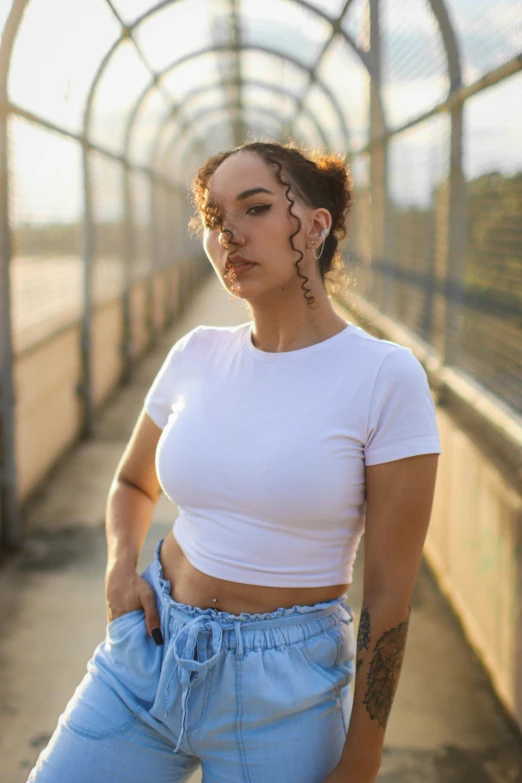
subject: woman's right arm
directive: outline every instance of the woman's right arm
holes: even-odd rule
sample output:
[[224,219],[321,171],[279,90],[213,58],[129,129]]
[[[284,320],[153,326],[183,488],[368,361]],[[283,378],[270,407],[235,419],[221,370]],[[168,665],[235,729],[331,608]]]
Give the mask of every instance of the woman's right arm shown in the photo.
[[139,576],[137,572],[139,558],[161,490],[155,467],[156,448],[162,431],[143,409],[119,463],[109,491],[106,510],[106,531],[108,555],[105,583],[108,621],[133,610],[144,608],[147,630],[151,636],[152,629],[161,627],[154,593],[148,582]]

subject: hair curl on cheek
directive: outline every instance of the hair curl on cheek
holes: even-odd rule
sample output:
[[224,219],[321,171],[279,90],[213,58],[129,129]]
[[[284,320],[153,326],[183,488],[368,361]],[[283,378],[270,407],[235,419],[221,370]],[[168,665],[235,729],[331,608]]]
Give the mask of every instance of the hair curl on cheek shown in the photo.
[[283,180],[282,175],[282,165],[277,159],[270,159],[270,163],[276,167],[276,176],[280,184],[286,188],[285,195],[289,203],[288,210],[289,215],[297,221],[297,227],[293,234],[289,235],[289,243],[293,251],[299,254],[299,258],[295,261],[295,265],[298,277],[302,279],[301,287],[304,293],[304,297],[309,307],[315,303],[315,298],[311,293],[311,289],[305,285],[309,282],[309,278],[300,271],[299,266],[305,255],[299,249],[295,247],[294,239],[300,232],[302,228],[302,222],[298,215],[293,212],[293,208],[295,204],[295,200],[290,196],[291,184]]
[[223,275],[233,294],[238,295],[240,290],[233,265],[227,263],[230,257],[238,251],[238,245],[234,240],[232,230],[223,228],[223,218],[217,206],[211,202],[203,202],[201,213],[201,219],[205,230],[218,233],[218,243],[221,248],[227,251],[225,266]]

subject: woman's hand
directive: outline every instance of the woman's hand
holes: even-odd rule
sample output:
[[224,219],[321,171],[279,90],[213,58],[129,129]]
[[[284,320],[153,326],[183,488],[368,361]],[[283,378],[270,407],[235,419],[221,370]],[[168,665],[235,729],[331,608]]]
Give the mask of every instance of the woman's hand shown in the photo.
[[105,580],[106,601],[107,609],[107,620],[110,622],[120,616],[135,610],[143,609],[145,613],[145,619],[147,631],[157,644],[162,644],[161,622],[157,608],[155,594],[149,583],[137,574],[133,568],[126,565],[116,564],[107,569]]

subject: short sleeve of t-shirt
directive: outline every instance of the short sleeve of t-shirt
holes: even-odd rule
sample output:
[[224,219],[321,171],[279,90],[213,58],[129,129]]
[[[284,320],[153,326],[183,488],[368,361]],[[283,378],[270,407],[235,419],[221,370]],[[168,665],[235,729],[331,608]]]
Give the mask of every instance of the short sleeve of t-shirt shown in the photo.
[[169,351],[163,363],[147,393],[144,402],[145,410],[156,425],[162,429],[166,426],[170,414],[172,410],[172,402],[175,394],[177,380],[179,380],[190,341],[194,334],[200,327],[196,327],[175,342]]
[[365,462],[368,466],[426,453],[441,453],[435,406],[430,390],[426,373],[422,365],[410,349],[401,346],[389,353],[383,361],[378,371],[370,404],[366,444],[364,448]]

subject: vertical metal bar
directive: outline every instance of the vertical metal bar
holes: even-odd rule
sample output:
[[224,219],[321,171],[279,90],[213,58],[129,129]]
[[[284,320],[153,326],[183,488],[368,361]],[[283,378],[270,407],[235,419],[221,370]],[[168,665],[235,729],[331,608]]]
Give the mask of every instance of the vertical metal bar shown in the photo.
[[[246,128],[244,117],[242,102],[242,79],[240,54],[241,44],[241,31],[240,26],[237,0],[229,0],[229,9],[232,45],[233,68],[235,87],[234,99],[231,103],[231,109],[234,102],[238,108],[236,118],[232,121],[235,146],[239,146],[246,138]],[[226,87],[224,91],[226,95]]]
[[445,288],[446,310],[444,346],[444,365],[457,365],[459,361],[461,329],[460,321],[462,308],[465,262],[465,253],[467,226],[467,189],[463,169],[463,106],[459,105],[451,111],[450,162],[448,211],[449,212],[446,268],[445,273]]
[[131,381],[133,373],[133,354],[131,322],[132,315],[131,310],[131,295],[133,278],[134,246],[131,185],[130,179],[131,173],[127,160],[123,167],[121,185],[124,191],[124,216],[122,229],[123,255],[123,281],[122,304],[122,338],[121,349],[123,364],[122,381],[127,384]]
[[95,422],[95,413],[93,396],[92,351],[93,275],[93,267],[95,251],[95,228],[93,216],[92,191],[90,164],[90,154],[88,145],[84,142],[82,152],[83,184],[84,207],[82,245],[83,289],[83,313],[81,327],[81,352],[82,380],[79,387],[79,393],[82,399],[83,407],[81,434],[85,439],[94,436]]
[[149,277],[152,279],[157,276],[161,278],[162,289],[165,285],[167,289],[163,294],[166,299],[164,318],[166,324],[169,319],[169,311],[168,313],[170,292],[168,280],[164,279],[163,271],[160,264],[160,251],[161,241],[159,223],[159,208],[158,199],[159,183],[158,185],[149,174],[151,191],[150,194],[150,252],[150,273]]
[[14,0],[9,14],[6,20],[0,45],[0,546],[13,551],[21,545],[23,537],[17,487],[17,475],[15,425],[16,421],[15,394],[13,373],[15,360],[12,339],[12,325],[10,287],[10,274],[12,258],[12,244],[9,208],[9,168],[7,83],[12,49],[18,28],[29,0]]
[[[464,106],[463,101],[450,103],[450,117],[451,121],[449,183],[444,206],[446,210],[444,225],[447,231],[445,246],[445,253],[442,253],[442,264],[437,265],[437,270],[443,281],[444,294],[443,325],[440,349],[441,357],[445,364],[458,364],[459,359],[461,331],[460,320],[462,309],[467,213],[467,189],[463,172],[463,120]],[[444,0],[428,0],[438,23],[445,51],[450,85],[449,98],[461,91],[462,79],[461,60],[458,39]],[[438,335],[434,334],[432,339],[436,340]]]
[[173,266],[175,265],[177,271],[174,284],[174,278],[172,274],[169,275],[169,314],[171,320],[178,315],[183,303],[183,293],[181,285],[183,271],[184,251],[184,247],[186,240],[186,225],[183,219],[183,207],[184,201],[181,193],[178,190],[170,195],[170,202],[173,218],[171,224],[170,240],[171,252],[170,258]]
[[[390,300],[391,279],[384,275],[386,249],[385,243],[386,225],[386,206],[388,185],[387,180],[387,141],[382,140],[371,148],[370,157],[370,176],[371,210],[370,220],[371,238],[371,257],[380,269],[379,284],[375,291],[375,273],[371,275],[372,289],[370,295],[382,307],[384,312],[389,312]],[[380,0],[370,0],[369,6],[370,20],[370,48],[374,69],[370,82],[370,140],[382,137],[385,131],[385,124],[380,97],[382,65],[381,55]]]
[[153,262],[152,249],[153,238],[152,215],[152,204],[154,196],[154,184],[150,174],[148,178],[149,196],[149,224],[147,228],[148,241],[147,245],[149,253],[151,253],[148,273],[146,279],[146,303],[149,345],[153,346],[157,345],[162,326],[155,321],[155,302],[156,270]]
[[17,495],[17,470],[15,452],[15,403],[13,371],[14,367],[14,353],[12,341],[12,328],[10,286],[10,272],[12,256],[12,247],[9,214],[8,130],[7,113],[4,102],[0,100],[0,529],[1,545],[7,549],[15,549],[20,546],[22,539],[20,512]]

